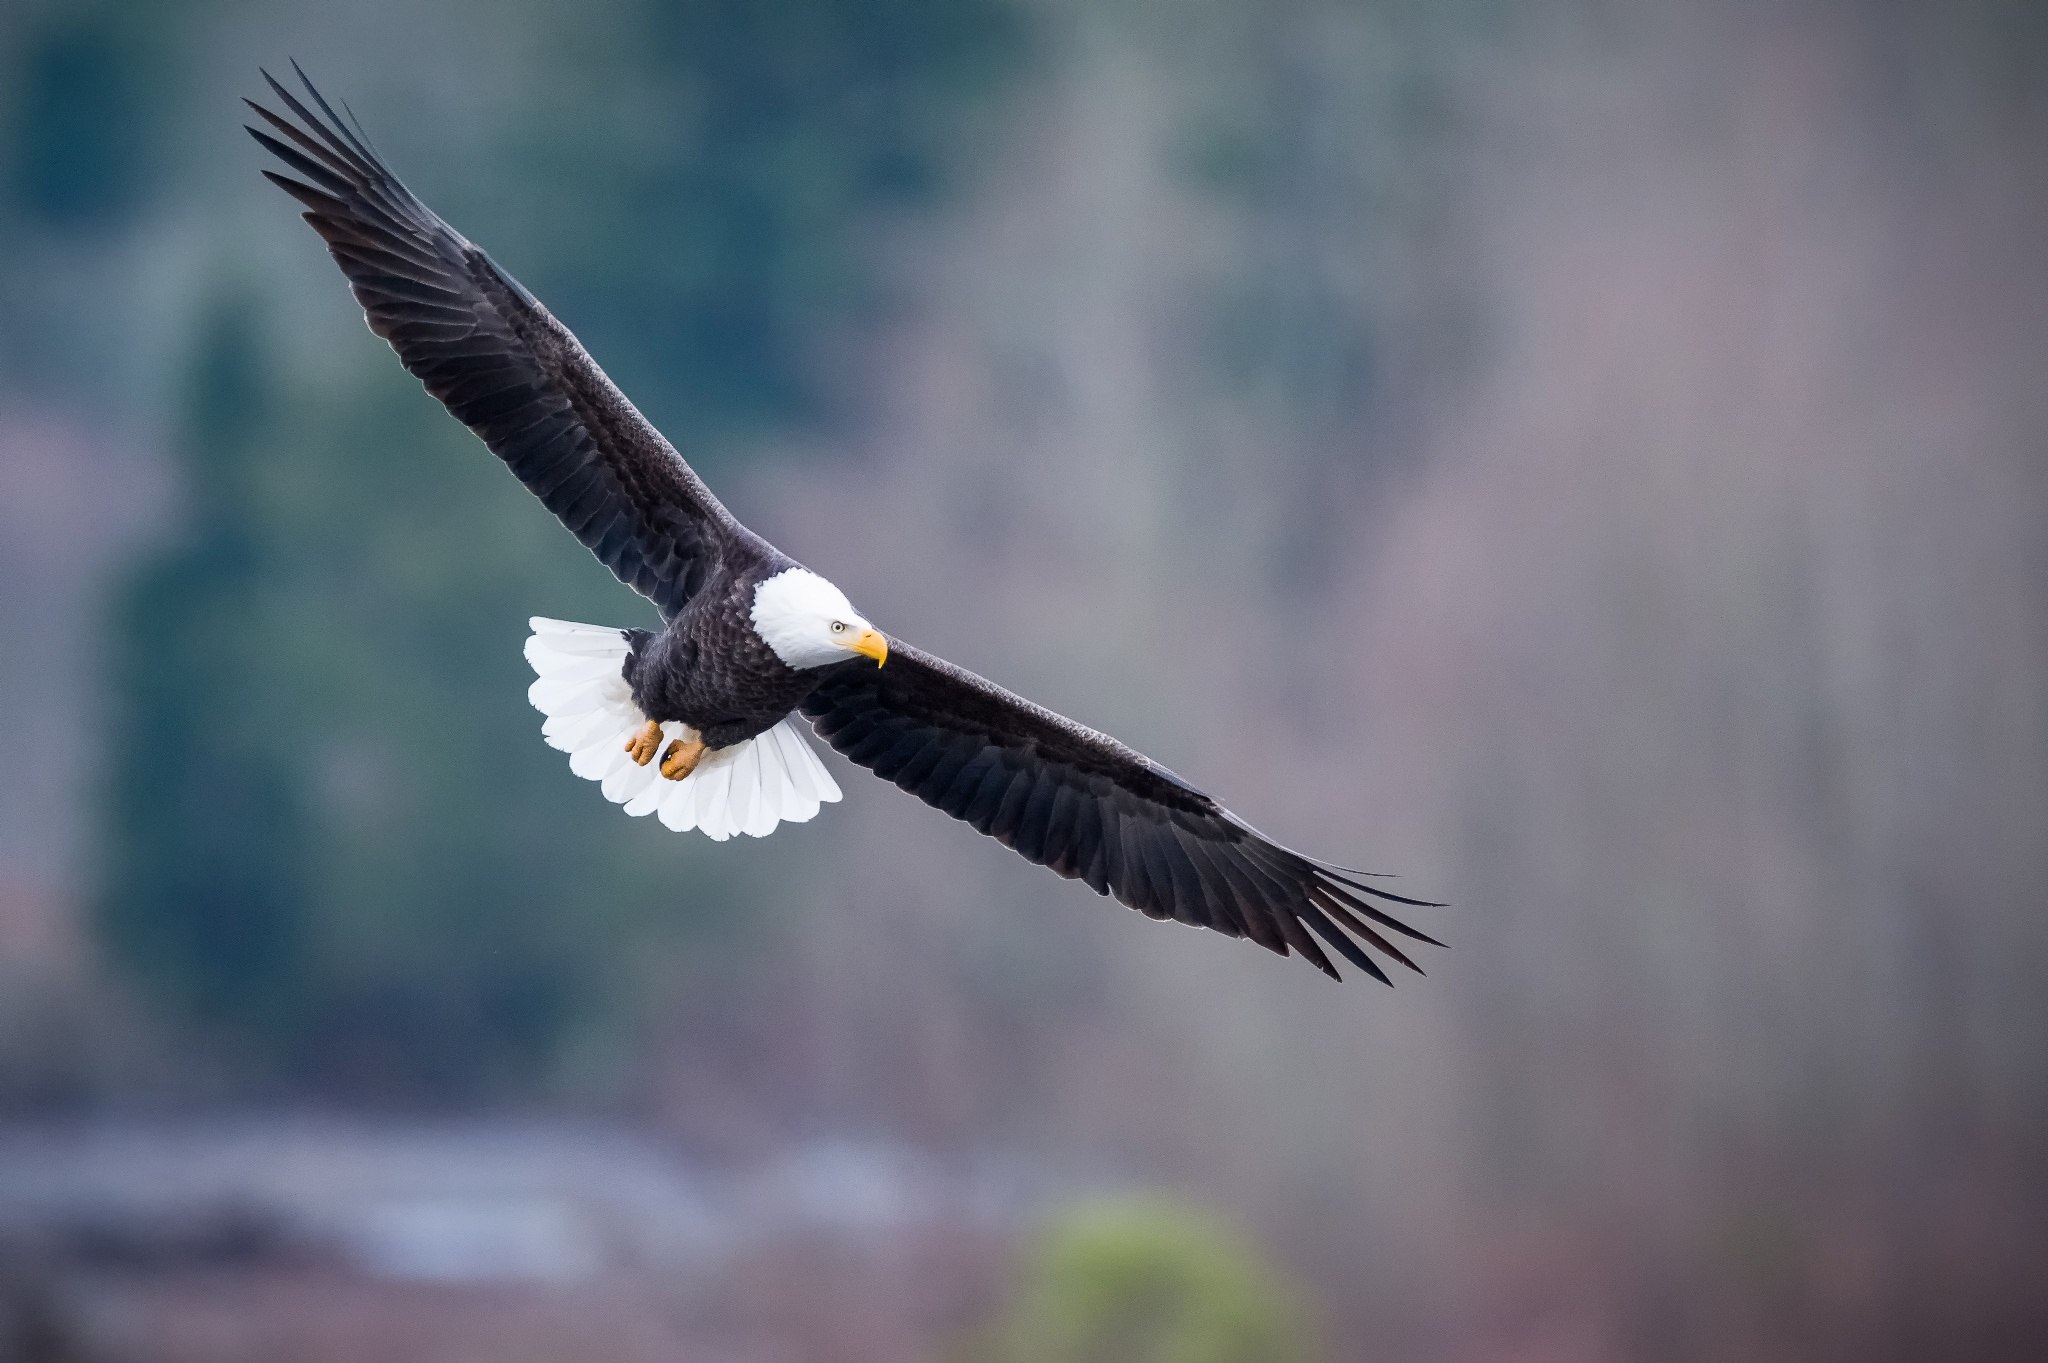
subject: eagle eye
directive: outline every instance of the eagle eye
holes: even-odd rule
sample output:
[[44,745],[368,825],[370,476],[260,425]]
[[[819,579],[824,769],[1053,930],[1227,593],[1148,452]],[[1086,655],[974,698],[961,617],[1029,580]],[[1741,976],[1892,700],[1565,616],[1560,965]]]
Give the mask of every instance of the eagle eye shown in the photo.
[[834,633],[843,633],[847,627],[843,621],[834,621],[831,627]]

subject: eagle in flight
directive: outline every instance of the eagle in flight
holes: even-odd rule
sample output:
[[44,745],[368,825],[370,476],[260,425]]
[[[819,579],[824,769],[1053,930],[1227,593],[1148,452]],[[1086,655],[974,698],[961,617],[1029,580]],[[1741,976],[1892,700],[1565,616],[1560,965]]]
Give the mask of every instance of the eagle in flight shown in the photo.
[[246,100],[266,127],[248,130],[290,173],[263,173],[298,202],[348,281],[373,333],[608,569],[657,608],[663,629],[607,628],[536,618],[525,647],[545,739],[626,811],[721,840],[808,819],[841,792],[796,724],[799,714],[839,754],[1037,863],[1152,917],[1213,929],[1307,961],[1340,979],[1323,945],[1380,981],[1390,981],[1365,947],[1420,972],[1389,935],[1440,945],[1379,905],[1438,906],[1373,887],[1365,877],[1279,846],[1203,792],[1137,751],[877,630],[837,588],[740,523],[555,318],[522,286],[415,197],[387,168],[352,117],[344,122],[299,70],[305,100],[263,73],[288,116]]

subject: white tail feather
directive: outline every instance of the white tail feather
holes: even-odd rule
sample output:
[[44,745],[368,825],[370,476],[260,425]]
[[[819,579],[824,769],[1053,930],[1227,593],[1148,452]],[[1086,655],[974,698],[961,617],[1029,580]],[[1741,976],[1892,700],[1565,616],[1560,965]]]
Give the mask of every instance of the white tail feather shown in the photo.
[[[542,732],[549,745],[569,754],[573,773],[600,783],[604,796],[634,817],[655,813],[664,825],[679,832],[696,828],[720,842],[738,833],[762,838],[784,822],[803,822],[815,817],[822,804],[843,798],[838,787],[791,717],[750,740],[706,754],[695,770],[679,782],[660,777],[657,761],[638,766],[626,753],[627,742],[647,724],[620,672],[630,649],[622,631],[535,617],[523,651],[538,677],[529,689],[529,700],[547,716]],[[671,741],[692,736],[682,723],[664,723],[662,749]]]

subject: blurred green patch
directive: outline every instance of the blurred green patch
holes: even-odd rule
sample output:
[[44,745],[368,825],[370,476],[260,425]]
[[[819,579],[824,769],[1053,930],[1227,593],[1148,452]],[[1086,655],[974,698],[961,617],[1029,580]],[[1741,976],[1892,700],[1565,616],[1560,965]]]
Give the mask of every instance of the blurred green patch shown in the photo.
[[1226,1222],[1201,1210],[1157,1197],[1089,1200],[1053,1216],[1024,1248],[1011,1301],[997,1321],[962,1350],[961,1363],[1303,1363],[1317,1356],[1305,1321],[1305,1298],[1250,1240]]
[[155,67],[149,49],[149,24],[125,5],[111,4],[58,13],[26,34],[12,90],[12,198],[26,218],[53,229],[105,228],[125,222],[143,206],[151,181],[154,129],[160,124],[150,97]]

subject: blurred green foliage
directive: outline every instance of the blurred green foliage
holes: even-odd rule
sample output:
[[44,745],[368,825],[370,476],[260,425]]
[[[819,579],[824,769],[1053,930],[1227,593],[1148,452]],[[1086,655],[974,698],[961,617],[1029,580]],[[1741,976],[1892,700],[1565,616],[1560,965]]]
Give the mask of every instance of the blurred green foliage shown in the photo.
[[865,239],[877,216],[929,206],[955,181],[975,113],[1015,67],[1028,42],[1022,14],[1009,0],[698,0],[686,4],[611,0],[618,45],[597,59],[628,112],[600,130],[582,124],[556,101],[512,131],[513,152],[551,192],[517,201],[542,267],[529,282],[565,318],[649,414],[687,437],[693,457],[714,463],[735,439],[822,415],[812,358],[831,322],[884,305]]
[[10,182],[8,198],[19,215],[36,227],[70,233],[113,229],[131,221],[150,199],[162,149],[155,138],[162,125],[159,103],[167,67],[175,59],[167,42],[164,8],[128,0],[81,0],[76,4],[45,9],[23,26],[13,58],[16,69],[9,84],[4,163]]
[[227,303],[208,322],[192,374],[182,447],[191,500],[186,540],[137,577],[121,606],[114,631],[123,709],[110,731],[134,737],[113,760],[110,826],[103,868],[112,889],[104,922],[123,959],[150,973],[168,1000],[192,1016],[274,1030],[308,956],[303,888],[309,839],[307,801],[289,765],[289,751],[267,743],[252,719],[250,685],[262,677],[265,652],[278,646],[258,630],[259,596],[274,564],[256,500],[256,484],[278,414],[249,307]]
[[1026,1248],[1013,1301],[1001,1319],[967,1351],[970,1363],[1302,1363],[1313,1356],[1302,1297],[1239,1233],[1210,1215],[1170,1201],[1155,1199],[1107,1199],[1082,1203],[1054,1217]]
[[[477,444],[370,342],[314,372],[296,372],[262,303],[238,285],[203,294],[175,440],[184,506],[171,542],[136,570],[115,607],[100,927],[111,955],[169,1015],[204,1030],[246,1073],[377,1095],[446,1098],[529,1091],[614,1044],[634,1022],[638,967],[655,945],[743,920],[745,857],[722,857],[612,809],[540,742],[517,651],[531,613],[646,625],[652,616],[577,548]],[[879,295],[860,235],[869,215],[931,202],[962,144],[948,134],[988,92],[1021,31],[1004,0],[846,0],[773,6],[607,0],[588,29],[613,43],[587,59],[616,83],[518,114],[496,131],[507,233],[448,214],[478,237],[511,236],[519,273],[609,361],[614,376],[696,456],[741,431],[814,419],[809,336]],[[119,60],[88,44],[49,57],[78,116],[35,115],[36,138],[57,141],[22,162],[46,218],[110,212],[142,181],[122,170],[124,99],[67,84]],[[339,299],[345,288],[307,237],[303,266]],[[614,136],[622,106],[650,125]]]

